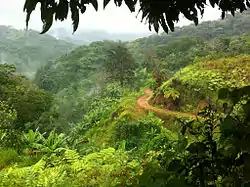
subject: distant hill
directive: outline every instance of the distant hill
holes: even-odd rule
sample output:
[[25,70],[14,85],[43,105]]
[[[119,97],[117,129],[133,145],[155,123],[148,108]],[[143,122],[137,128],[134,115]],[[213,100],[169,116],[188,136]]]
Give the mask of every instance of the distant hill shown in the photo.
[[114,40],[114,41],[118,40],[125,41],[129,41],[137,39],[143,37],[149,36],[150,34],[150,32],[146,33],[110,33],[106,31],[102,30],[96,30],[82,29],[77,30],[77,32],[73,34],[71,30],[69,30],[62,28],[57,28],[48,32],[48,34],[49,34],[56,38],[65,40],[79,45],[88,44],[92,42],[98,41],[109,40]]
[[73,49],[76,46],[73,44],[62,40],[58,40],[50,35],[41,35],[37,32],[32,30],[27,31],[25,30],[18,30],[11,27],[4,26],[0,26],[0,63],[7,63],[14,64],[16,67],[18,72],[24,73],[25,75],[30,77],[33,76],[38,68],[49,60],[51,60],[63,54],[68,51]]
[[46,66],[39,68],[36,74],[35,81],[40,87],[46,90],[57,92],[66,88],[73,87],[77,88],[84,87],[82,88],[88,90],[97,85],[93,84],[98,82],[100,85],[103,80],[104,82],[104,78],[102,74],[102,70],[106,55],[106,49],[110,42],[111,41],[105,41],[101,42],[94,42],[89,45],[85,45],[78,47],[70,52],[63,55],[56,59],[56,61],[47,64]]
[[[126,42],[127,46],[133,55],[136,61],[141,68],[147,67],[149,72],[157,68],[163,70],[171,76],[171,75],[188,65],[193,63],[196,56],[208,56],[206,55],[221,53],[219,54],[227,53],[234,54],[248,53],[248,47],[249,35],[243,35],[239,36],[239,34],[250,32],[250,13],[247,12],[241,15],[236,15],[236,19],[228,15],[226,20],[221,20],[209,22],[205,22],[198,26],[196,30],[192,30],[196,27],[191,25],[180,28],[176,28],[176,33],[154,35],[142,38],[132,41]],[[74,85],[84,84],[86,89],[93,86],[92,82],[86,83],[86,79],[95,81],[94,82],[103,81],[101,70],[105,57],[105,49],[110,41],[98,41],[85,46],[81,46],[64,55],[60,56],[54,63],[48,64],[48,66],[41,68],[37,73],[36,80],[41,88],[47,89],[55,92]],[[54,32],[55,36],[57,34],[66,36],[68,31],[64,29],[57,29],[58,33]],[[243,23],[240,30],[238,26],[237,27],[239,21]],[[224,35],[218,31],[223,29]],[[82,42],[83,38],[79,37]],[[210,36],[206,35],[210,32]]]
[[165,33],[159,34],[153,34],[146,38],[141,38],[136,40],[140,45],[159,44],[166,44],[171,41],[179,38],[180,37],[186,36],[190,37],[191,36],[207,40],[222,36],[224,37],[227,36],[232,36],[239,35],[250,32],[250,11],[247,11],[241,14],[236,14],[234,18],[231,14],[227,14],[225,19],[223,20],[207,21],[203,22],[196,26],[193,24],[186,26],[180,27],[176,27],[174,32],[171,32],[167,34]]
[[161,69],[167,69],[174,73],[184,67],[192,63],[195,56],[208,55],[211,53],[226,52],[225,49],[231,48],[229,49],[236,52],[241,48],[247,38],[237,38],[237,36],[245,34],[249,35],[250,31],[250,11],[247,11],[242,14],[236,14],[235,17],[227,14],[225,20],[208,21],[200,23],[198,26],[190,25],[182,27],[177,27],[174,32],[167,34],[166,33],[150,35],[149,37],[140,38],[134,41],[128,42],[128,47],[136,60],[136,62],[147,67],[149,69],[148,65],[153,63],[152,58],[156,61],[160,61],[162,65]]

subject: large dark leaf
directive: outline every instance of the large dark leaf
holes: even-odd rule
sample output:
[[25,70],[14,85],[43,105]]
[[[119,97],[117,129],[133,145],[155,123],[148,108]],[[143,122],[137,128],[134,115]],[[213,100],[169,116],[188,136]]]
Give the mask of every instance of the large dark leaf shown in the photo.
[[218,98],[221,99],[226,99],[230,98],[234,104],[235,104],[240,101],[240,100],[242,97],[247,95],[250,96],[250,86],[246,86],[242,88],[237,88],[231,91],[229,89],[225,88],[219,90]]
[[[164,186],[166,183],[169,176],[169,173],[165,172],[157,172],[154,170],[146,170],[146,172],[145,170],[141,176],[140,174],[139,181],[140,181],[139,184],[140,187],[146,187],[150,186],[151,187],[155,187]],[[119,185],[118,185],[119,187],[121,186]]]
[[229,135],[234,132],[235,132],[235,131],[237,127],[238,122],[233,117],[229,116],[227,116],[221,124],[220,127],[221,132],[225,134],[225,133]]
[[218,94],[218,98],[221,99],[227,99],[229,96],[230,92],[227,88],[223,88],[219,90]]
[[53,23],[53,17],[54,13],[52,7],[49,7],[46,3],[42,3],[41,6],[41,16],[43,24],[43,28],[41,34],[43,34],[47,32],[51,27]]
[[107,6],[110,1],[111,0],[104,0],[104,8]]
[[178,178],[172,179],[172,180],[168,182],[166,186],[169,187],[190,187],[194,185],[191,185],[187,184],[184,177],[180,177],[182,178]]
[[73,31],[74,33],[77,29],[79,24],[79,11],[77,7],[77,3],[76,0],[72,0],[70,1],[70,5],[71,13],[72,11],[71,17],[73,24]]
[[157,33],[159,32],[159,23],[155,21],[154,24],[154,28]]
[[174,32],[174,23],[171,19],[167,19],[167,22],[169,27],[172,32]]
[[[115,0],[116,7],[117,6],[121,7],[120,6],[122,5],[122,1],[124,0]],[[129,0],[131,1],[133,0]]]
[[31,14],[35,9],[38,2],[38,0],[26,0],[24,6],[23,11],[27,13],[26,18],[26,28],[28,28],[28,24],[30,19]]
[[168,170],[174,172],[176,172],[182,169],[183,165],[182,165],[181,161],[182,160],[176,159],[172,161],[171,162],[168,167]]
[[246,1],[246,4],[249,9],[250,7],[250,2],[248,1]]
[[200,153],[205,153],[206,151],[206,145],[204,143],[200,142],[195,142],[191,144],[190,144],[188,148],[187,149],[189,152],[194,154],[197,153],[197,154]]
[[61,22],[62,21],[67,18],[68,14],[69,6],[69,4],[67,0],[60,0],[58,6],[57,4],[55,17],[56,21],[58,18]]
[[210,3],[212,7],[215,7],[215,3],[217,3],[213,0],[209,0]]
[[247,102],[247,103],[243,105],[243,109],[246,115],[248,122],[250,118],[250,101]]
[[243,154],[242,157],[244,161],[244,176],[245,180],[249,181],[250,179],[250,154],[247,152]]
[[125,1],[125,3],[131,12],[134,12],[135,11],[135,7],[136,1],[126,0]]
[[233,90],[230,94],[230,97],[231,99],[234,103],[235,105],[243,96],[247,95],[250,96],[250,86],[247,86],[245,87]]
[[98,4],[97,0],[91,0],[91,3],[97,12],[98,9]]
[[221,19],[224,19],[226,14],[225,15],[225,11],[223,11],[221,15]]

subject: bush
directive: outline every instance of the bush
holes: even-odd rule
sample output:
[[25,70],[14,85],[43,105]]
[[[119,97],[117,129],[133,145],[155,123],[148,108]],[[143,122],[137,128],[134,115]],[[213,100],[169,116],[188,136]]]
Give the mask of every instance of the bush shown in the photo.
[[19,157],[17,152],[13,149],[7,149],[5,150],[0,150],[0,169],[6,168],[8,166],[19,161],[20,161],[20,157]]
[[149,115],[144,118],[140,119],[136,121],[131,121],[131,119],[126,119],[125,116],[119,118],[115,130],[114,138],[115,142],[119,142],[123,140],[127,141],[126,142],[126,150],[129,150],[137,148],[143,150],[148,143],[148,142],[158,134],[161,132],[161,126],[163,125],[163,121],[156,117],[151,113]]
[[74,150],[67,150],[61,155],[52,155],[48,157],[45,157],[32,166],[19,168],[15,167],[0,172],[0,186],[61,186],[59,187],[70,186],[126,186],[136,182],[135,177],[141,174],[142,169],[138,160],[129,160],[128,154],[123,150],[116,150],[112,148],[102,149],[100,152],[92,153],[86,156],[82,157]]

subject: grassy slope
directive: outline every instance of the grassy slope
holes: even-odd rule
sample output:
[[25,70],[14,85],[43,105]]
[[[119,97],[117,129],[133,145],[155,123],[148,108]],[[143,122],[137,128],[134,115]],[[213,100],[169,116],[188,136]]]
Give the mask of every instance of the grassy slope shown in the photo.
[[237,88],[245,86],[250,84],[250,55],[239,55],[239,56],[227,58],[222,58],[214,60],[204,59],[202,61],[198,60],[192,65],[186,67],[178,72],[170,79],[164,83],[162,85],[155,94],[151,101],[153,104],[160,105],[169,109],[176,110],[194,112],[198,112],[196,111],[203,108],[210,102],[216,102],[217,98],[217,91],[221,88]]

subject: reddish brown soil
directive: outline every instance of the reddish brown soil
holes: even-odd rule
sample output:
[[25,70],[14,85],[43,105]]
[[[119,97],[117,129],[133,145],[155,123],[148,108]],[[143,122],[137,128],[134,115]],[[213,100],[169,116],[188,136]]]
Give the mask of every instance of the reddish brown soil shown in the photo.
[[153,93],[151,90],[147,89],[143,91],[145,92],[143,93],[146,93],[148,95],[154,94]]
[[181,112],[175,111],[164,109],[160,109],[152,106],[148,103],[149,99],[149,97],[153,92],[151,90],[147,89],[143,91],[147,95],[142,97],[137,100],[138,105],[143,109],[147,111],[150,111],[166,115],[170,115],[174,116],[185,117],[197,118],[197,115],[194,114]]

